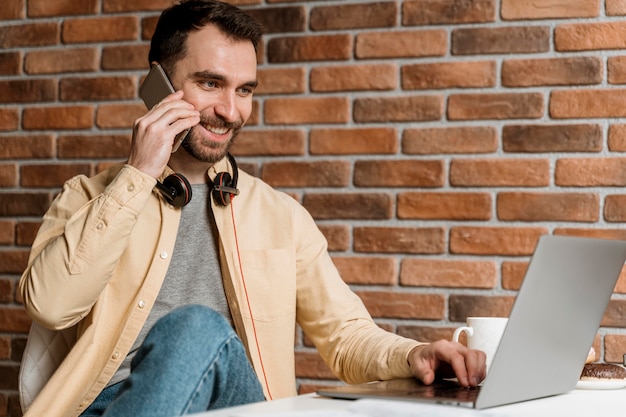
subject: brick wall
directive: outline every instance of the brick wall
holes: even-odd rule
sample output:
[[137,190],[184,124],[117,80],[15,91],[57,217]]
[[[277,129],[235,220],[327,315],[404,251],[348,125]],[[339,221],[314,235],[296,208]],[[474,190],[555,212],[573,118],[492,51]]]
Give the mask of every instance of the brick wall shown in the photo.
[[[265,23],[266,36],[260,52],[259,86],[252,118],[233,151],[242,167],[297,198],[311,211],[329,240],[333,256],[346,281],[353,285],[381,326],[401,334],[425,340],[450,337],[453,329],[469,315],[507,315],[539,235],[550,233],[626,239],[626,195],[621,191],[626,181],[626,0],[544,0],[540,7],[530,0],[467,0],[343,1],[233,0]],[[41,217],[65,179],[77,174],[92,174],[127,155],[132,121],[146,110],[136,94],[141,77],[146,73],[148,43],[159,13],[172,0],[1,0],[0,27],[0,416],[20,416],[15,386],[29,322],[15,288]],[[601,360],[620,363],[626,350],[626,276],[618,284],[594,344]],[[296,334],[297,364],[301,393],[333,378],[306,338]]]

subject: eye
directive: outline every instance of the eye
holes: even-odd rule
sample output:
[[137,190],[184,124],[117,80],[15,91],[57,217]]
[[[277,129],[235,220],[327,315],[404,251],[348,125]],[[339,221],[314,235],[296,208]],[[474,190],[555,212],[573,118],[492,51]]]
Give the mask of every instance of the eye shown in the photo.
[[217,82],[212,80],[206,80],[204,81],[200,81],[199,84],[204,88],[208,89],[212,89],[217,87]]
[[238,89],[240,95],[245,96],[247,96],[253,94],[254,90],[253,88],[247,87],[242,87]]

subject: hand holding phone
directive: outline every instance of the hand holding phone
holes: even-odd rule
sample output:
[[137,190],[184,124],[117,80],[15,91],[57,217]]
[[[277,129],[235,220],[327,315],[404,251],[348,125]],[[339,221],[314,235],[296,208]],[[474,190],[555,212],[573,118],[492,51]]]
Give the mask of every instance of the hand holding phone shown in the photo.
[[[157,104],[165,97],[175,92],[175,91],[169,79],[159,63],[152,64],[149,72],[144,81],[140,87],[139,92],[140,97],[142,98],[148,109],[152,109]],[[190,130],[191,129],[186,129],[176,135],[172,149],[172,153],[176,152],[182,142],[186,137]]]

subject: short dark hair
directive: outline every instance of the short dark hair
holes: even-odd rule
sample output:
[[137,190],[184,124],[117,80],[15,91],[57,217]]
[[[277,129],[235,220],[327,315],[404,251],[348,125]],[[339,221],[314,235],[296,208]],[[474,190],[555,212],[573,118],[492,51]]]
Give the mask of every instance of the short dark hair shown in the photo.
[[205,25],[213,24],[223,33],[235,40],[249,40],[253,45],[256,51],[262,35],[262,29],[260,23],[237,7],[215,0],[181,0],[176,4],[164,10],[157,23],[151,42],[149,54],[149,62],[159,62],[168,74],[172,72],[176,62],[183,58],[186,53],[186,41],[190,32],[202,29]]

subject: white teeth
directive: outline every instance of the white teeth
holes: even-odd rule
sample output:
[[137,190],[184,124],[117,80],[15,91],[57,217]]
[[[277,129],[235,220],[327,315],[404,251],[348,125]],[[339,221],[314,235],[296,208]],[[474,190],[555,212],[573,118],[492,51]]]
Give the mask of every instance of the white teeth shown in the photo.
[[220,135],[222,135],[228,132],[229,129],[225,128],[223,128],[207,126],[206,129],[213,133]]

